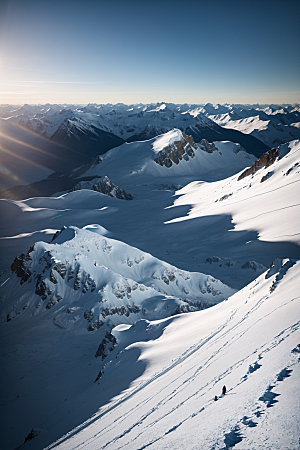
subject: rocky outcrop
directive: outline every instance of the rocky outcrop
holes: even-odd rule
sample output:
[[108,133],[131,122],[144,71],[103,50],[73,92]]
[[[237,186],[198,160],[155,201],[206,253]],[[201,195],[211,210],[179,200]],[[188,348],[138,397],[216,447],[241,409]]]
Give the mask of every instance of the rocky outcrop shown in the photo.
[[51,243],[63,232],[66,228],[64,225],[61,229],[55,232],[50,242]]
[[197,148],[192,136],[188,136],[182,131],[182,140],[175,141],[164,148],[159,152],[154,160],[157,164],[170,168],[174,164],[178,165],[181,160],[183,159],[187,161],[195,156],[194,150],[198,149]]
[[214,278],[201,274],[185,272],[156,259],[150,255],[121,242],[103,236],[95,232],[75,227],[68,227],[57,233],[53,243],[37,242],[27,253],[16,258],[12,265],[12,269],[15,275],[9,282],[11,286],[16,285],[16,300],[14,304],[10,304],[1,317],[2,321],[10,321],[30,308],[32,315],[49,314],[55,326],[65,329],[76,327],[92,332],[105,334],[105,326],[114,326],[120,323],[132,323],[141,318],[158,319],[182,312],[193,310],[215,304],[233,291]]
[[277,149],[272,149],[262,155],[258,160],[256,160],[252,166],[244,171],[238,178],[238,181],[248,176],[253,175],[259,170],[265,167],[268,167],[272,165],[276,160],[276,159],[280,157],[279,150]]
[[112,334],[111,332],[106,332],[104,339],[103,339],[98,348],[96,352],[95,357],[100,357],[103,361],[111,351],[115,348],[117,344],[117,340],[116,339]]
[[32,259],[30,255],[31,253],[34,249],[34,247],[30,247],[26,255],[23,253],[15,258],[11,266],[11,270],[19,277],[21,278],[20,283],[21,285],[29,279],[31,275],[31,271],[29,270],[28,263],[32,261]]
[[88,189],[96,191],[115,198],[126,200],[132,200],[133,196],[129,193],[122,189],[111,181],[107,175],[102,179],[98,177],[93,179],[89,181],[81,181],[74,186],[73,191],[78,190],[84,189]]
[[263,182],[270,178],[273,174],[272,170],[271,172],[269,172],[265,175],[262,177],[260,182]]
[[213,151],[217,151],[218,150],[215,144],[213,143],[208,142],[206,139],[202,139],[199,144],[200,144],[200,148],[208,153],[213,153]]

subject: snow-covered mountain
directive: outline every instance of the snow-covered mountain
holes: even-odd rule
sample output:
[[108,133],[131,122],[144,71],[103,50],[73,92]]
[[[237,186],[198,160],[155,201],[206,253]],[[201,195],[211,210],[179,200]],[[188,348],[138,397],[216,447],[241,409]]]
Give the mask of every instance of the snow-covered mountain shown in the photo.
[[[177,189],[198,178],[209,181],[214,181],[233,174],[254,163],[255,157],[242,150],[239,145],[229,142],[218,142],[210,144],[205,140],[198,144],[179,130],[173,130],[165,134],[145,142],[127,143],[102,155],[92,165],[81,168],[68,185],[67,193],[52,197],[37,197],[20,201],[0,200],[1,213],[8,219],[2,225],[1,233],[2,237],[1,244],[5,250],[1,256],[2,266],[8,269],[11,262],[17,254],[24,252],[39,239],[49,240],[49,235],[64,226],[73,225],[80,227],[95,223],[99,223],[111,232],[111,236],[144,250],[174,265],[193,271],[210,271],[214,265],[207,263],[206,259],[218,256],[224,258],[222,280],[235,288],[253,279],[259,271],[264,270],[264,264],[270,263],[269,256],[258,263],[248,265],[250,261],[256,260],[256,254],[243,254],[237,264],[233,262],[230,253],[222,251],[217,239],[201,252],[195,242],[195,237],[200,232],[203,236],[207,235],[207,223],[188,226],[167,226],[165,223],[177,216],[177,210],[168,208],[173,204],[174,194]],[[104,183],[106,175],[123,193],[132,195],[132,200],[126,201],[113,198],[109,193],[113,191],[97,188],[101,183],[111,187],[111,183]],[[226,246],[227,223],[228,219],[224,218],[225,222],[213,219],[211,223]],[[241,269],[232,286],[231,274],[238,266]],[[240,247],[240,237],[236,236],[237,242],[230,237],[229,242]],[[61,183],[54,183],[54,192],[61,187]],[[81,189],[68,192],[74,188]],[[201,244],[208,242],[204,239]]]
[[[1,157],[5,163],[5,171],[0,188],[2,190],[11,186],[31,183],[40,179],[48,172],[53,171],[65,173],[122,143],[149,139],[177,128],[192,136],[196,143],[206,138],[209,142],[226,140],[238,143],[249,152],[259,157],[267,149],[300,137],[300,115],[299,106],[281,105],[179,105],[168,103],[136,105],[102,105],[90,104],[85,106],[77,105],[0,105],[0,131]],[[21,163],[26,160],[26,169],[23,173],[15,162]],[[26,177],[26,170],[33,174]],[[49,184],[54,184],[51,177]]]
[[[99,394],[122,382],[123,377],[128,383],[120,395],[111,394],[110,400],[84,422],[48,448],[70,449],[79,448],[139,449],[149,447],[157,449],[173,448],[178,449],[208,448],[267,449],[297,449],[299,442],[299,419],[300,407],[299,398],[296,394],[300,372],[299,361],[299,292],[295,283],[299,274],[300,264],[291,260],[277,260],[271,268],[252,283],[226,301],[207,310],[154,322],[140,321],[133,327],[117,327],[112,331],[121,344],[121,350],[115,349],[98,386]],[[222,398],[221,391],[224,384],[228,392]],[[216,394],[220,399],[213,401]],[[86,395],[94,395],[86,390]]]
[[204,113],[216,123],[225,128],[237,130],[243,133],[252,135],[270,147],[274,147],[292,140],[300,138],[299,126],[300,120],[300,109],[299,105],[292,106],[288,105],[265,105],[261,106],[255,105],[214,105],[208,104],[200,110]]
[[[187,134],[191,134],[196,142],[205,139],[212,141],[228,140],[239,143],[248,151],[258,156],[269,147],[254,137],[235,130],[230,130],[222,128],[199,110],[195,114],[195,108],[190,105],[179,105],[168,103],[160,103],[158,104],[136,105],[117,104],[113,105],[88,105],[84,106],[74,105],[25,105],[19,108],[15,106],[0,108],[0,117],[8,121],[25,127],[55,142],[78,151],[77,160],[81,157],[81,163],[85,155],[85,161],[94,155],[100,154],[124,141],[132,141],[149,139],[169,131],[174,128],[179,128]],[[80,154],[83,148],[85,148],[84,154]]]
[[[42,164],[46,167],[59,172],[63,172],[88,161],[92,158],[124,142],[149,139],[177,128],[192,136],[197,143],[203,138],[211,142],[227,140],[239,143],[249,152],[259,156],[269,148],[299,138],[300,109],[298,105],[186,105],[179,105],[168,103],[138,105],[111,104],[103,105],[90,104],[85,106],[77,105],[25,105],[21,106],[9,105],[0,106],[1,127],[7,128],[10,124],[16,128],[20,127],[35,133],[35,139],[42,135],[46,140],[39,139],[34,146],[44,153],[44,157],[41,161],[41,155],[32,153],[29,158],[32,164]],[[11,139],[6,144],[7,150],[22,158],[15,140]],[[32,138],[23,131],[22,141],[25,146],[32,146]],[[5,132],[4,134],[14,137],[14,132]]]
[[[9,321],[29,309],[29,316],[42,314],[52,309],[51,317],[55,324],[66,329],[73,326],[86,328],[90,331],[100,328],[106,324],[115,324],[123,321],[132,323],[139,318],[160,318],[182,312],[206,308],[217,303],[232,294],[233,290],[210,276],[182,271],[124,243],[102,236],[103,230],[100,226],[94,225],[87,228],[67,227],[56,234],[50,243],[39,242],[29,249],[27,253],[16,257],[11,267],[14,275],[5,285],[4,303],[7,303],[7,310],[2,317],[2,321]],[[12,295],[19,299],[14,304],[10,300]]]
[[[16,319],[8,322],[1,330],[2,340],[6,346],[6,353],[2,357],[2,379],[7,388],[3,397],[5,412],[3,418],[4,432],[1,439],[7,449],[15,447],[31,434],[30,448],[40,448],[58,439],[50,448],[125,448],[136,449],[151,445],[158,449],[170,446],[177,448],[225,448],[258,448],[262,443],[266,449],[297,448],[300,405],[296,394],[299,375],[299,294],[297,284],[299,277],[299,263],[293,260],[275,260],[271,268],[242,290],[220,304],[203,311],[179,315],[155,321],[139,320],[133,326],[129,323],[116,326],[99,344],[97,332],[65,330],[66,322],[53,321],[53,310],[31,316],[28,309]],[[214,402],[214,395],[220,395],[223,384],[227,385],[227,394]],[[12,372],[7,369],[18,360],[18,367]],[[76,317],[78,312],[73,306],[68,315]],[[15,421],[15,410],[21,420]]]
[[[264,155],[249,168],[227,179],[212,183],[194,182],[186,186],[175,194],[180,197],[174,201],[174,206],[192,205],[187,215],[171,220],[176,222],[193,219],[205,215],[209,216],[213,215],[228,214],[232,215],[235,231],[254,230],[258,232],[260,240],[268,242],[288,242],[300,245],[298,227],[300,217],[300,206],[298,202],[299,191],[300,159],[300,140],[280,146],[277,150],[271,150]],[[256,244],[249,240],[248,247]],[[295,257],[300,251],[296,249]]]
[[[300,405],[295,398],[299,368],[298,274],[299,270],[299,220],[298,187],[300,178],[299,139],[253,156],[237,142],[200,139],[196,123],[211,124],[207,116],[216,110],[225,115],[233,105],[157,105],[90,105],[86,107],[65,105],[62,121],[75,119],[73,132],[87,123],[82,117],[89,116],[89,124],[96,127],[100,116],[107,119],[106,133],[124,132],[120,145],[63,175],[55,174],[27,186],[9,190],[18,200],[1,198],[1,234],[0,315],[2,386],[1,401],[4,412],[2,446],[13,449],[23,444],[29,448],[139,448],[257,448],[263,443],[264,448],[297,448]],[[10,107],[1,107],[7,127],[20,127],[18,113],[31,118],[31,127],[40,120],[43,139],[56,133],[53,125],[61,111],[60,104],[41,112],[42,106],[25,106],[12,115]],[[269,116],[297,114],[298,108],[256,105],[255,109]],[[149,139],[125,143],[130,134],[142,130]],[[228,389],[226,396],[214,401],[225,383]],[[186,117],[194,123],[196,129],[181,126]],[[141,128],[150,116],[153,128]],[[251,115],[253,107],[244,107]],[[163,117],[169,125],[162,127]],[[181,127],[170,126],[177,121]],[[27,134],[29,125],[23,122]]]

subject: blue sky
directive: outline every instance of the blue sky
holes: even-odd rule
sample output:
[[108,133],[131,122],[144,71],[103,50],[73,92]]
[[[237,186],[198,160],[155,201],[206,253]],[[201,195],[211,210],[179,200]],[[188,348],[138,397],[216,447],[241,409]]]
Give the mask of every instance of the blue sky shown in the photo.
[[279,102],[295,103],[300,101],[300,2],[287,0],[221,1],[118,0],[114,1],[39,0],[2,0],[0,8],[0,103],[84,103],[93,102],[102,103],[122,101],[126,103],[168,101],[183,103],[224,102],[248,103]]

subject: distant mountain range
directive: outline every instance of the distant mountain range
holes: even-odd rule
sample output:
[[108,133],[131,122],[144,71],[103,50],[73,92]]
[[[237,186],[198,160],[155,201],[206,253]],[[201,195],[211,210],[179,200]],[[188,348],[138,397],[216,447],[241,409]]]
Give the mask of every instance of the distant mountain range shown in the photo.
[[[114,105],[1,107],[1,153],[2,189],[0,193],[0,318],[3,427],[2,448],[91,448],[206,448],[229,448],[241,442],[242,448],[258,448],[262,440],[273,448],[295,448],[299,415],[296,396],[299,376],[299,244],[299,209],[300,140],[295,139],[270,149],[269,144],[288,138],[291,132],[297,134],[299,109],[290,106],[204,105]],[[294,412],[289,423],[291,433],[284,437],[282,417],[289,416]],[[218,125],[211,117],[244,129],[244,133]],[[225,383],[229,393],[215,401]],[[252,135],[260,132],[267,144]]]
[[[44,177],[40,168],[50,172],[66,173],[83,164],[90,161],[96,156],[104,153],[108,150],[123,143],[149,139],[169,131],[174,128],[179,128],[198,142],[202,139],[206,139],[210,142],[227,140],[238,143],[255,156],[259,156],[271,147],[269,140],[259,139],[260,135],[256,136],[254,132],[248,133],[247,127],[231,125],[230,121],[219,117],[219,107],[192,105],[181,105],[160,103],[143,105],[98,105],[90,104],[86,106],[72,105],[26,105],[20,106],[4,105],[0,106],[0,119],[1,131],[0,138],[1,154],[6,173],[3,173],[0,190],[18,184],[28,184]],[[285,124],[280,143],[300,137],[300,130],[295,126]],[[284,117],[290,123],[297,123],[297,111],[292,110],[272,116],[272,120],[279,121]],[[27,163],[27,177],[15,162],[25,158]],[[249,109],[239,107],[240,115],[249,115]],[[253,114],[258,114],[255,108]],[[222,107],[222,114],[226,110]],[[230,108],[226,114],[230,114]]]

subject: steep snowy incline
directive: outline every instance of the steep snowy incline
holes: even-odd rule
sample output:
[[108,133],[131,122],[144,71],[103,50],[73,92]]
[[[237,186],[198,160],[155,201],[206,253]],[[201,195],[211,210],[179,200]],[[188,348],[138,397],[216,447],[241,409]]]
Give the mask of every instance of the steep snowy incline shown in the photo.
[[[37,242],[27,253],[15,258],[10,276],[0,286],[0,336],[3,347],[0,357],[2,386],[1,401],[3,416],[2,424],[5,431],[2,435],[2,448],[14,448],[22,443],[32,427],[38,430],[39,438],[37,446],[41,448],[86,419],[112,396],[118,393],[129,384],[132,378],[123,377],[121,384],[113,385],[104,393],[100,393],[94,381],[100,379],[111,352],[119,343],[110,331],[118,324],[130,326],[140,319],[162,319],[179,313],[207,308],[229,297],[236,291],[208,275],[181,270],[126,244],[107,237],[106,230],[98,225],[91,225],[82,229],[69,227],[56,234],[51,243]],[[16,410],[22,419],[15,421]]]
[[[236,449],[265,448],[277,450],[298,448],[300,403],[297,393],[300,372],[299,317],[299,288],[300,263],[292,260],[276,260],[270,269],[249,285],[226,301],[207,310],[154,322],[142,321],[131,327],[116,327],[113,333],[123,345],[123,351],[114,351],[99,383],[99,395],[112,385],[119,384],[122,378],[134,374],[134,379],[128,388],[109,402],[88,420],[49,447],[65,449],[140,449],[144,448],[163,449],[201,448],[218,449],[235,447]],[[227,394],[214,402],[214,395],[220,396],[223,384],[227,387]],[[138,368],[142,365],[144,369],[142,374],[138,375]]]
[[[212,183],[198,182],[193,182],[177,192],[179,198],[175,200],[174,206],[192,205],[187,215],[173,219],[172,223],[196,218],[202,216],[220,215],[231,214],[233,222],[232,232],[247,230],[258,230],[260,240],[272,242],[285,241],[293,242],[299,245],[300,237],[298,226],[300,219],[299,186],[300,178],[300,140],[279,147],[280,160],[277,156],[274,163],[266,167],[257,164],[249,171],[249,175],[245,176],[247,172],[237,174],[230,178]],[[246,243],[251,246],[253,242]]]

